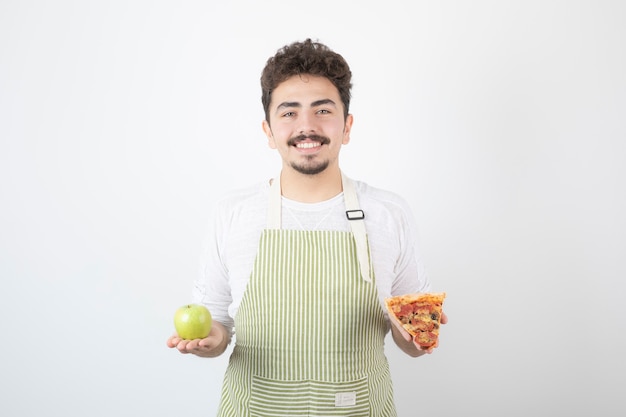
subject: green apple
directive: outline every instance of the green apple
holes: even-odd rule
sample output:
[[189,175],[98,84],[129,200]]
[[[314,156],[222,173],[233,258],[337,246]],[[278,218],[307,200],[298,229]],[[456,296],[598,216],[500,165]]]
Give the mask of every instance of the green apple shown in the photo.
[[174,317],[174,323],[176,331],[179,337],[186,340],[201,339],[207,337],[210,331],[212,324],[212,317],[209,310],[205,306],[197,304],[189,304],[183,306],[176,310]]

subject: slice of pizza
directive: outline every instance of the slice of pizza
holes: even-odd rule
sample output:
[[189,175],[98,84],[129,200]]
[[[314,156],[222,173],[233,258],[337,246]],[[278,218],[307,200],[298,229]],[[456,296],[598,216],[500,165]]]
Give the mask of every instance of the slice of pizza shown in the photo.
[[415,343],[425,350],[436,347],[439,335],[439,331],[441,320],[443,301],[446,296],[445,292],[440,293],[421,293],[401,295],[388,298],[385,301],[388,311],[391,316],[397,318],[407,332],[412,335]]

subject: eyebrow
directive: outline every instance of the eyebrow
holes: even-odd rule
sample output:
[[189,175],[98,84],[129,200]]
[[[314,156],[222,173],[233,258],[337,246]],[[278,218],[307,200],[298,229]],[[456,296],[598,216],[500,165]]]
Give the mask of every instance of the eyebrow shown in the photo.
[[[277,106],[276,111],[278,111],[285,108],[301,108],[302,104],[298,102],[283,102]],[[317,107],[323,105],[330,104],[334,106],[336,106],[336,104],[333,100],[329,99],[322,99],[311,102],[311,107]]]

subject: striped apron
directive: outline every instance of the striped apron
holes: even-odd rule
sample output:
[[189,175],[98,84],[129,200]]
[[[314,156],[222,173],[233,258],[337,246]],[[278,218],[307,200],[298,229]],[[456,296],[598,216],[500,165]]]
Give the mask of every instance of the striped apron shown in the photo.
[[[388,363],[384,354],[385,320],[379,301],[368,252],[365,264],[363,260],[363,248],[354,232],[365,240],[364,228],[352,228],[353,232],[280,230],[280,186],[277,178],[271,188],[268,227],[262,234],[253,270],[235,319],[236,342],[224,379],[218,416],[280,417],[311,416],[389,417],[396,416]],[[359,211],[353,181],[343,176],[344,197],[349,218]]]

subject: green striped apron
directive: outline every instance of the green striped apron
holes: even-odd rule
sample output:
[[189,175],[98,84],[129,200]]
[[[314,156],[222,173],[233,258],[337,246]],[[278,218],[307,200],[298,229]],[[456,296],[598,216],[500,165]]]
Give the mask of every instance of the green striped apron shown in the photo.
[[280,417],[311,416],[389,417],[396,416],[388,363],[384,353],[385,321],[374,280],[365,235],[353,181],[343,176],[344,197],[348,215],[361,225],[352,226],[352,232],[280,230],[280,186],[278,177],[271,186],[268,227],[262,234],[253,270],[235,319],[236,343],[225,374],[218,416]]

